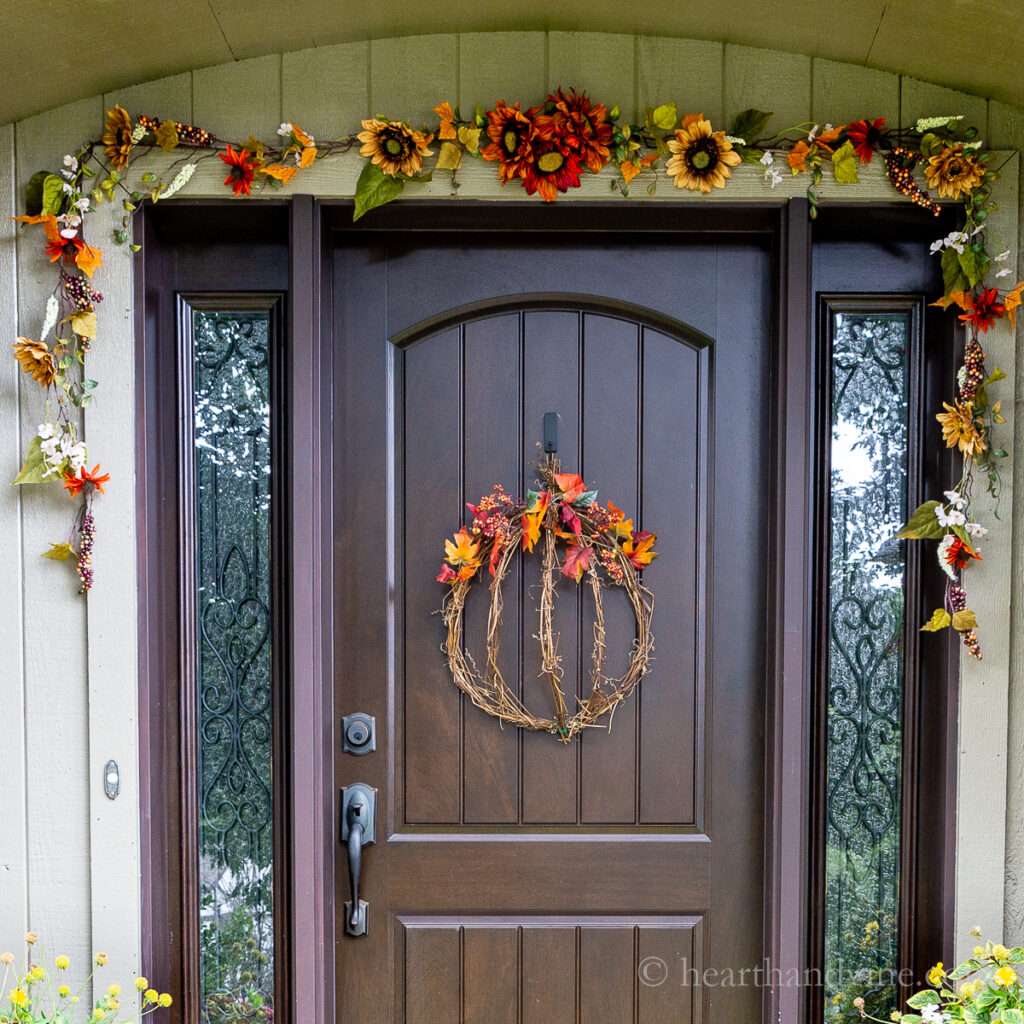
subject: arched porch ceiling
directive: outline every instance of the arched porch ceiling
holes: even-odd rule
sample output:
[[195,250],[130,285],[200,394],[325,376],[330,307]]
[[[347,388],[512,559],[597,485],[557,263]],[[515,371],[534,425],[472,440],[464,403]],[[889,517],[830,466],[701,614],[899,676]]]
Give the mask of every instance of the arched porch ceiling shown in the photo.
[[[699,4],[662,0],[623,6],[619,0],[559,0],[556,11],[536,3],[496,9],[493,0],[454,0],[444,5],[428,5],[419,0],[394,0],[377,4],[355,4],[326,0],[185,0],[156,6],[143,0],[49,0],[45,5],[24,1],[0,4],[0,32],[7,58],[0,107],[0,125],[79,98],[184,71],[270,53],[365,39],[430,33],[537,29],[665,35],[764,47],[884,69],[1024,106],[1024,75],[1020,75],[1023,0],[857,0],[725,0]],[[62,60],[52,49],[56,38],[73,45]]]

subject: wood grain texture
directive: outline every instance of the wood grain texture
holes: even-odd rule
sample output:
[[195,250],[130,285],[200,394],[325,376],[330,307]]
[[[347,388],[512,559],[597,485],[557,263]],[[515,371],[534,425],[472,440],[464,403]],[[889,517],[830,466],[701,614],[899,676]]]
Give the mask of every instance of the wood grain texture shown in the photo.
[[737,113],[752,107],[772,111],[774,116],[768,126],[769,132],[778,133],[808,121],[811,116],[811,58],[775,51],[729,44],[725,46],[724,63],[724,126],[727,128]]
[[610,107],[618,103],[625,119],[636,111],[634,67],[635,61],[635,37],[623,34],[576,32],[550,32],[548,36],[548,81],[550,88],[563,87],[586,91]]
[[901,79],[901,104],[900,119],[903,126],[912,126],[917,119],[922,117],[963,115],[962,127],[975,126],[981,134],[980,138],[987,141],[988,117],[988,101],[984,98],[963,93],[904,75]]
[[703,112],[716,129],[723,127],[723,78],[724,44],[716,42],[648,36],[637,38],[638,116],[642,114],[645,106],[675,101],[680,113]]
[[[29,927],[29,871],[27,859],[28,807],[26,785],[24,638],[23,630],[24,570],[22,558],[22,517],[20,489],[0,486],[0,564],[4,565],[6,599],[0,605],[0,636],[4,637],[5,656],[0,663],[0,705],[4,710],[5,727],[4,741],[0,746],[0,778],[6,781],[0,788],[0,819],[6,823],[0,831],[0,951],[20,949],[24,931]],[[0,337],[17,337],[17,300],[16,225],[7,218],[18,213],[14,200],[15,153],[13,124],[0,128],[0,320]],[[13,359],[5,359],[0,370],[0,457],[6,479],[11,479],[20,465],[25,444],[19,414],[19,366]]]
[[318,138],[337,138],[359,129],[361,120],[370,115],[369,83],[370,42],[357,42],[308,49],[283,54],[281,74],[282,96],[281,102],[282,118],[298,125]]
[[900,110],[900,76],[884,71],[836,61],[814,59],[812,66],[812,119],[819,124],[846,124],[857,119],[885,117],[890,125],[898,125]]
[[551,87],[547,78],[546,35],[542,32],[507,32],[499,35],[492,33],[463,33],[458,36],[459,68],[458,101],[463,117],[469,118],[478,103],[486,110],[499,99],[510,103],[521,101],[524,108],[543,100]]
[[437,117],[431,109],[445,100],[452,102],[457,95],[457,38],[455,34],[419,35],[372,41],[370,45],[370,108],[367,116],[381,115],[392,119],[403,120],[417,128],[426,123],[436,123]]
[[238,144],[251,134],[269,141],[275,138],[282,119],[281,102],[281,55],[274,54],[193,71],[193,121],[221,138]]
[[[59,942],[75,962],[88,963],[91,944],[89,725],[86,623],[86,603],[79,595],[71,564],[41,559],[51,542],[65,539],[72,510],[67,497],[53,486],[23,488],[22,501],[25,630],[28,641],[25,651],[25,715],[30,923],[50,949]],[[80,139],[94,135],[103,113],[100,96],[19,123],[16,133],[17,198],[27,180],[38,168],[59,166],[69,138]],[[18,333],[38,339],[46,301],[55,286],[53,268],[44,255],[37,228],[18,228]],[[21,374],[20,387],[20,425],[23,444],[33,436],[42,419],[43,404],[39,386]],[[58,623],[63,642],[56,644],[44,623]],[[130,386],[125,385],[126,409],[130,411]],[[133,515],[130,497],[124,511]]]
[[192,102],[192,73],[184,73],[120,89],[104,94],[103,99],[104,110],[109,109],[118,104],[125,108],[134,120],[141,114],[191,123],[193,119]]

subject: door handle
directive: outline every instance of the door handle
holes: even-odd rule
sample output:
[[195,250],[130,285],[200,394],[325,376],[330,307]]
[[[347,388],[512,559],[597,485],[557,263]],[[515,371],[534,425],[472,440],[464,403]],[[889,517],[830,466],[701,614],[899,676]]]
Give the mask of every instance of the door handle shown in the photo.
[[352,898],[345,903],[345,934],[355,937],[365,936],[368,932],[368,902],[360,899],[360,892],[363,846],[374,844],[376,820],[376,790],[362,783],[356,783],[343,789],[341,803],[341,841],[346,844],[349,876]]

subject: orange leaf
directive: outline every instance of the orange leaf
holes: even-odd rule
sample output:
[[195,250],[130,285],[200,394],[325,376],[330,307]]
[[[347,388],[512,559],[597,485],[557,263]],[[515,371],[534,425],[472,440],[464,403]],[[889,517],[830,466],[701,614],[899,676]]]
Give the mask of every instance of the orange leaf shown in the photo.
[[53,214],[42,214],[30,216],[26,215],[12,217],[10,219],[28,224],[43,224],[48,240],[53,241],[60,241],[60,230],[56,218]]
[[272,164],[259,168],[259,172],[281,181],[286,184],[293,178],[298,171],[299,167],[294,165],[290,165]]
[[615,521],[620,522],[625,519],[625,515],[624,511],[615,506],[614,503],[609,500],[607,504],[609,509],[612,513]]
[[834,151],[831,144],[837,141],[846,126],[841,125],[816,137],[815,141],[830,152]]
[[971,302],[971,296],[969,292],[965,291],[954,291],[934,302],[928,305],[939,307],[946,311],[951,305],[955,304],[965,311],[969,309]]
[[522,548],[528,552],[532,552],[535,544],[539,538],[541,526],[550,502],[550,494],[547,490],[540,493],[534,507],[531,511],[524,514],[523,518],[524,530],[522,538]]
[[441,123],[438,135],[439,139],[444,140],[453,140],[457,138],[457,133],[453,123],[454,119],[454,112],[449,102],[443,102],[433,109],[440,117]]
[[640,569],[649,564],[657,554],[652,548],[658,534],[643,531],[632,533],[630,540],[623,544],[622,549],[634,567]]
[[474,569],[479,566],[478,554],[480,547],[480,541],[474,541],[468,529],[464,526],[454,535],[455,543],[446,539],[445,543],[446,561],[454,566],[461,566]]
[[565,502],[571,503],[587,490],[580,474],[555,474],[554,477],[555,482],[563,493]]
[[304,147],[311,147],[313,140],[295,124],[291,123],[292,132],[299,144]]
[[808,171],[805,161],[811,149],[806,142],[801,139],[793,148],[787,156],[787,161],[789,165],[795,173],[804,172]]
[[592,548],[573,545],[567,551],[564,564],[561,569],[561,573],[579,583],[585,571],[589,566],[592,552]]
[[624,180],[627,184],[633,180],[640,172],[641,168],[631,160],[627,160],[620,163],[620,170]]
[[1015,327],[1015,309],[1022,304],[1022,291],[1024,291],[1024,281],[1017,284],[1014,288],[1007,292],[1004,301],[1005,308],[1011,324],[1011,327]]
[[300,168],[305,168],[311,165],[315,159],[317,154],[317,149],[313,146],[306,146],[301,153],[299,165]]
[[704,119],[704,113],[700,113],[698,114],[689,114],[684,116],[679,127],[679,130],[684,130],[690,125],[695,122]]
[[79,269],[91,279],[95,270],[102,267],[102,250],[88,245],[84,245],[75,256],[75,262]]

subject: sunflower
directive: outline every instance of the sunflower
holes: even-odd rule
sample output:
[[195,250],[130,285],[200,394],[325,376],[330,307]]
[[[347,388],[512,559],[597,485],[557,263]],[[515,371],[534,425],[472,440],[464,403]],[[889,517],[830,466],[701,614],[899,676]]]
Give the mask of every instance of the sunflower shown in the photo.
[[948,448],[958,446],[963,454],[969,458],[984,452],[986,448],[984,437],[974,418],[973,403],[969,402],[956,402],[955,407],[943,402],[945,412],[935,416],[942,426],[942,434]]
[[558,192],[565,192],[571,187],[579,187],[581,166],[579,155],[567,149],[564,139],[556,136],[533,143],[533,158],[526,168],[524,187],[529,195],[538,192],[547,203],[555,200]]
[[371,158],[373,164],[377,165],[383,173],[395,177],[400,173],[410,177],[422,171],[422,158],[433,154],[428,146],[435,136],[412,130],[406,123],[376,119],[362,120],[364,130],[357,135],[361,143],[360,155]]
[[956,199],[962,195],[969,195],[981,182],[984,169],[979,165],[976,154],[972,151],[967,151],[962,143],[946,147],[938,154],[929,159],[924,171],[929,188],[936,189],[940,198]]
[[105,126],[106,130],[101,140],[105,148],[105,153],[114,169],[121,170],[127,165],[133,144],[132,139],[132,122],[126,110],[119,105],[107,111]]
[[499,177],[503,185],[516,178],[525,178],[533,155],[533,143],[539,137],[535,119],[538,108],[531,108],[525,112],[521,111],[519,101],[511,107],[498,100],[494,110],[486,112],[489,123],[485,129],[489,142],[480,149],[480,155],[486,160],[499,162]]
[[849,124],[846,129],[847,138],[852,143],[861,163],[870,163],[874,151],[888,131],[885,126],[887,119],[883,117],[873,120],[863,119]]
[[712,187],[724,189],[727,178],[731,177],[731,167],[740,164],[741,158],[726,139],[723,131],[713,132],[710,122],[701,115],[686,119],[667,144],[673,155],[666,164],[666,172],[674,181],[676,187],[709,194]]
[[236,152],[229,143],[226,152],[218,155],[229,167],[228,175],[224,180],[224,185],[231,185],[236,197],[242,194],[250,195],[255,171],[261,161],[244,148]]
[[579,94],[573,89],[568,94],[560,88],[554,93],[550,94],[548,98],[555,108],[553,114],[537,116],[537,127],[544,133],[549,124],[561,137],[566,147],[576,153],[591,172],[597,174],[610,159],[610,144],[612,140],[612,126],[607,121],[607,108],[602,104],[592,105],[587,93]]
[[57,376],[58,368],[52,353],[45,342],[35,342],[29,339],[19,337],[13,348],[15,357],[21,366],[23,371],[31,375],[44,389],[50,386]]

